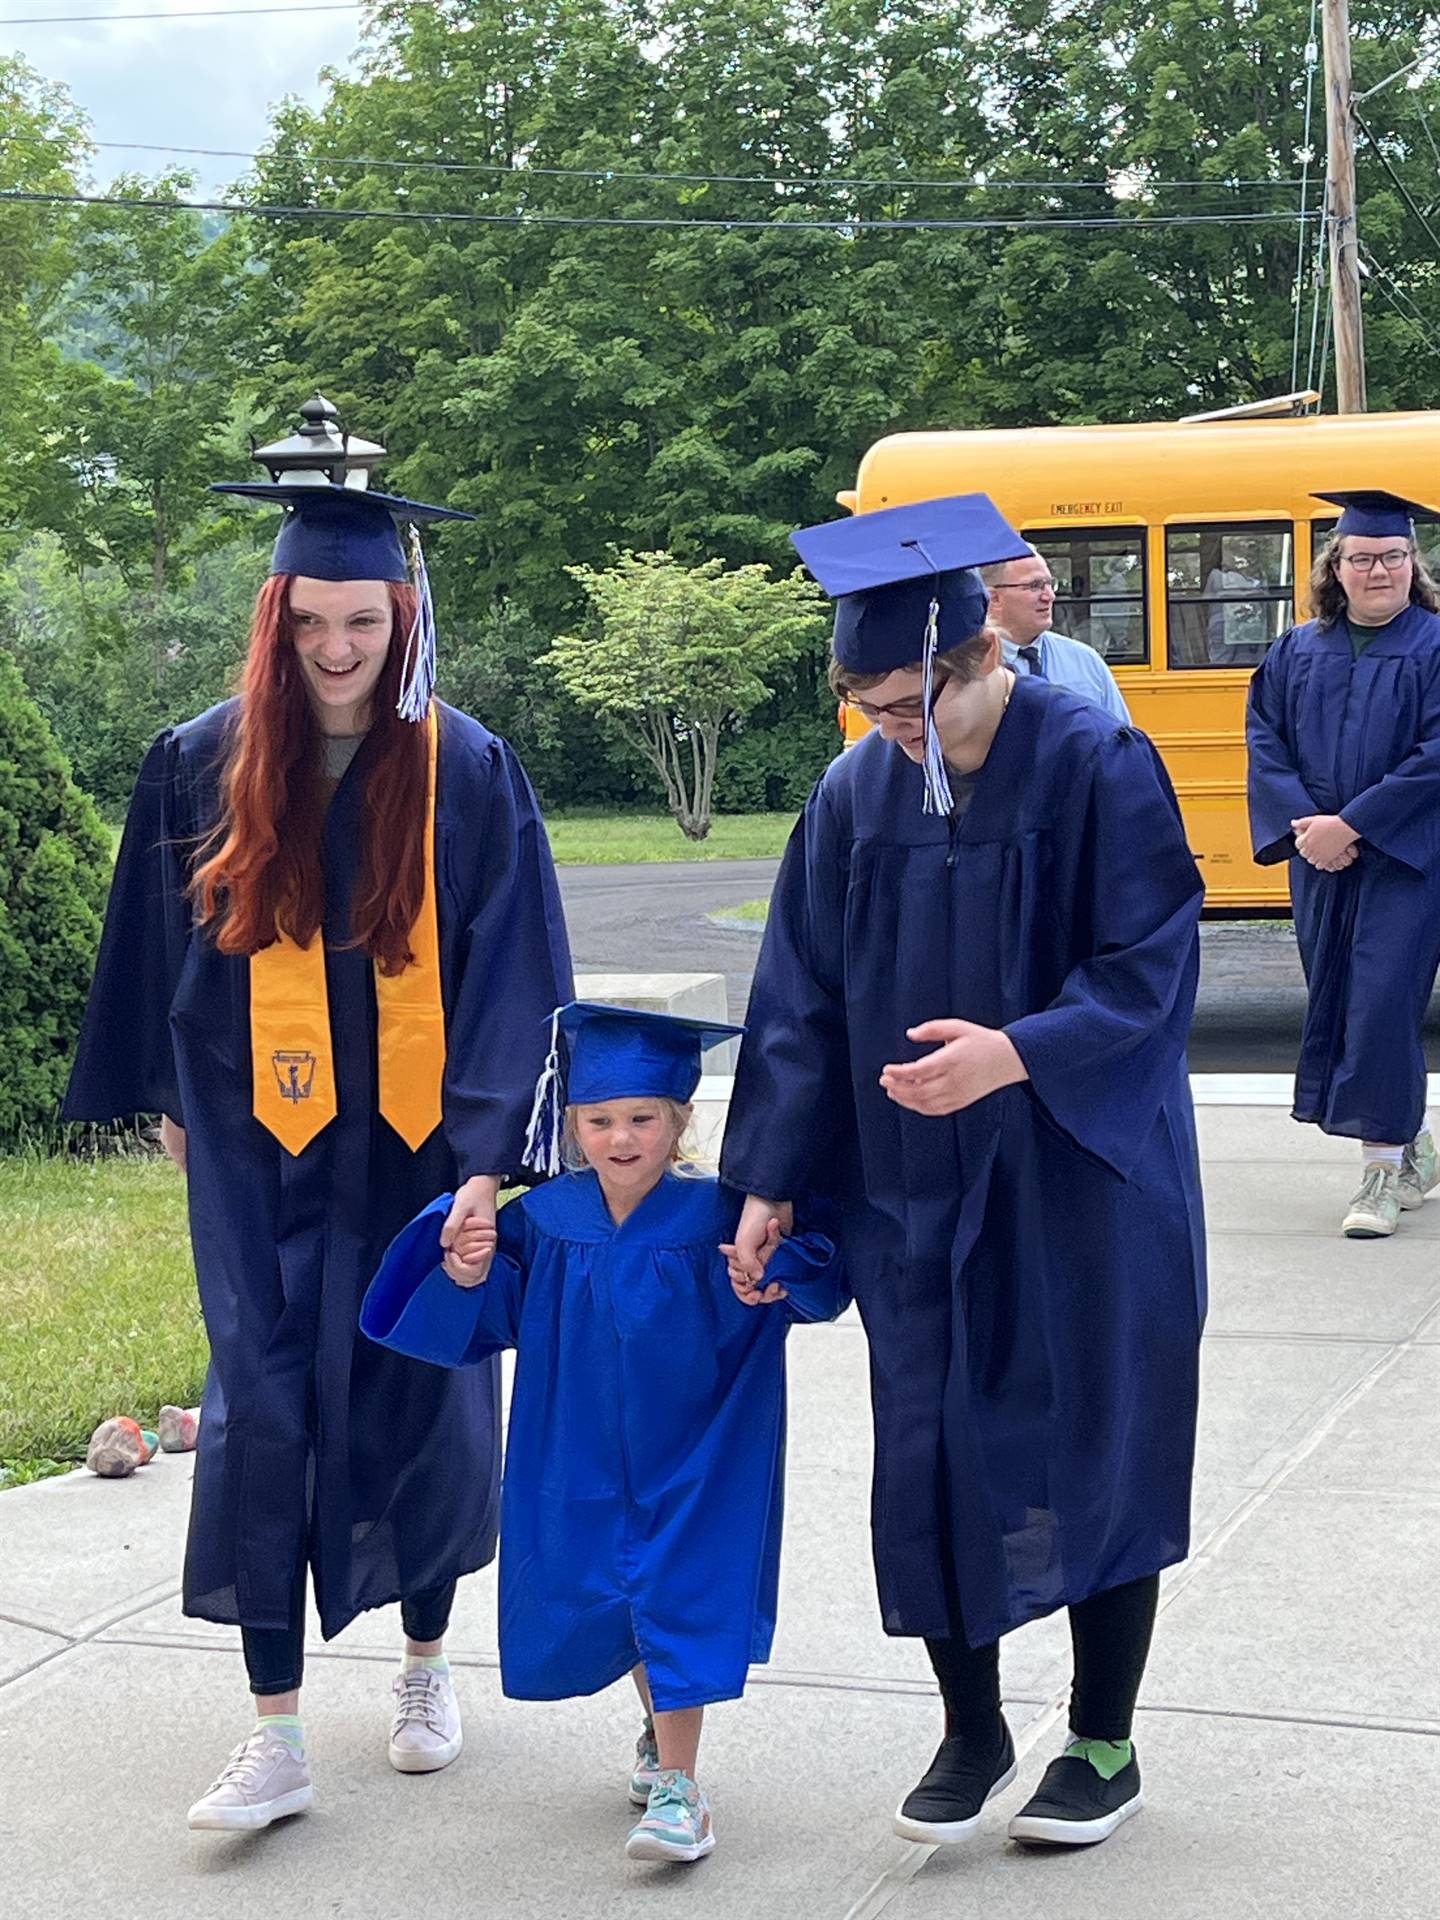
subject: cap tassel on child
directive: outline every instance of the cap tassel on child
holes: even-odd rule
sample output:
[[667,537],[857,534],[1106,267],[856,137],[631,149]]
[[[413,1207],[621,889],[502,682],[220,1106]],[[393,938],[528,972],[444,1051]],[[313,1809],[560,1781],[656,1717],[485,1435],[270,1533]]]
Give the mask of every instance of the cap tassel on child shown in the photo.
[[523,1151],[523,1164],[538,1173],[553,1177],[562,1171],[561,1145],[563,1126],[563,1102],[561,1088],[560,1045],[560,1022],[563,1009],[558,1006],[551,1015],[551,1040],[545,1063],[537,1083]]

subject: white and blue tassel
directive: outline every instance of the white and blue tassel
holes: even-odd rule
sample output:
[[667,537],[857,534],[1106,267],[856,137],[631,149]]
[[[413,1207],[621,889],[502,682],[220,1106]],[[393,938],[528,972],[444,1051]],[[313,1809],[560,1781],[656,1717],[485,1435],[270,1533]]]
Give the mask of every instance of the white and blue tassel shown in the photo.
[[418,723],[427,721],[436,680],[437,664],[437,642],[433,603],[423,551],[417,526],[410,526],[410,567],[416,595],[416,610],[406,642],[397,709],[402,718]]
[[922,695],[924,706],[924,744],[923,761],[924,783],[923,811],[928,814],[948,815],[953,811],[954,801],[933,713],[935,696],[934,672],[938,643],[939,595],[930,600],[925,633],[922,664]]
[[523,1162],[535,1172],[554,1177],[562,1171],[563,1102],[559,1046],[560,1012],[559,1007],[552,1013],[550,1046],[542,1072],[537,1082],[524,1148]]

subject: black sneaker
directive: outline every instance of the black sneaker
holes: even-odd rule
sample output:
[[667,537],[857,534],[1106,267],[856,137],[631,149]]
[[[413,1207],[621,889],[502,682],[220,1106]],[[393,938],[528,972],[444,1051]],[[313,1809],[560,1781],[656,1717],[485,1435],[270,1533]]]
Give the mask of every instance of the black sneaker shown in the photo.
[[985,1750],[959,1736],[944,1738],[928,1771],[904,1800],[893,1819],[898,1835],[917,1842],[944,1845],[962,1840],[978,1826],[985,1804],[1013,1781],[1018,1770],[1009,1728],[1001,1721],[1001,1742]]
[[1144,1805],[1139,1767],[1133,1753],[1130,1762],[1107,1782],[1086,1757],[1069,1753],[1051,1761],[1035,1794],[1009,1822],[1008,1833],[1012,1840],[1039,1845],[1084,1846],[1103,1841]]

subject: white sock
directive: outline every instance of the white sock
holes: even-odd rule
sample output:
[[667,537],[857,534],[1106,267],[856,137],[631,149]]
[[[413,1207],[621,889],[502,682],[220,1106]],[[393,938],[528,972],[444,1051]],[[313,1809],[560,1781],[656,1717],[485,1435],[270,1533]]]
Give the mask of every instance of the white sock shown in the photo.
[[1404,1146],[1377,1145],[1368,1142],[1363,1144],[1363,1160],[1366,1167],[1377,1164],[1393,1168],[1398,1171],[1402,1168],[1405,1150]]

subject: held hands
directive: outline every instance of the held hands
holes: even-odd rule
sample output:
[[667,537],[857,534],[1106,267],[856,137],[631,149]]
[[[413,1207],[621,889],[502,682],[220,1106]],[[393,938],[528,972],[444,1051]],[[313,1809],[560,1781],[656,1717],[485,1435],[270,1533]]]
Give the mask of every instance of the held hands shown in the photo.
[[995,1091],[1028,1080],[1027,1069],[1006,1032],[957,1019],[937,1019],[906,1030],[909,1040],[937,1043],[936,1049],[916,1062],[887,1065],[880,1075],[880,1085],[895,1103],[925,1116],[943,1116],[965,1109]]
[[726,1258],[730,1281],[736,1296],[747,1306],[768,1305],[786,1297],[786,1290],[777,1283],[764,1284],[764,1269],[781,1240],[794,1231],[794,1209],[790,1202],[773,1202],[753,1195],[746,1198],[733,1244],[722,1244],[719,1250]]
[[1299,855],[1320,872],[1340,872],[1352,865],[1358,857],[1358,842],[1361,837],[1340,815],[1304,816],[1291,822]]
[[486,1281],[497,1243],[496,1215],[499,1186],[498,1176],[473,1176],[459,1189],[441,1234],[444,1270],[455,1284],[468,1289]]

